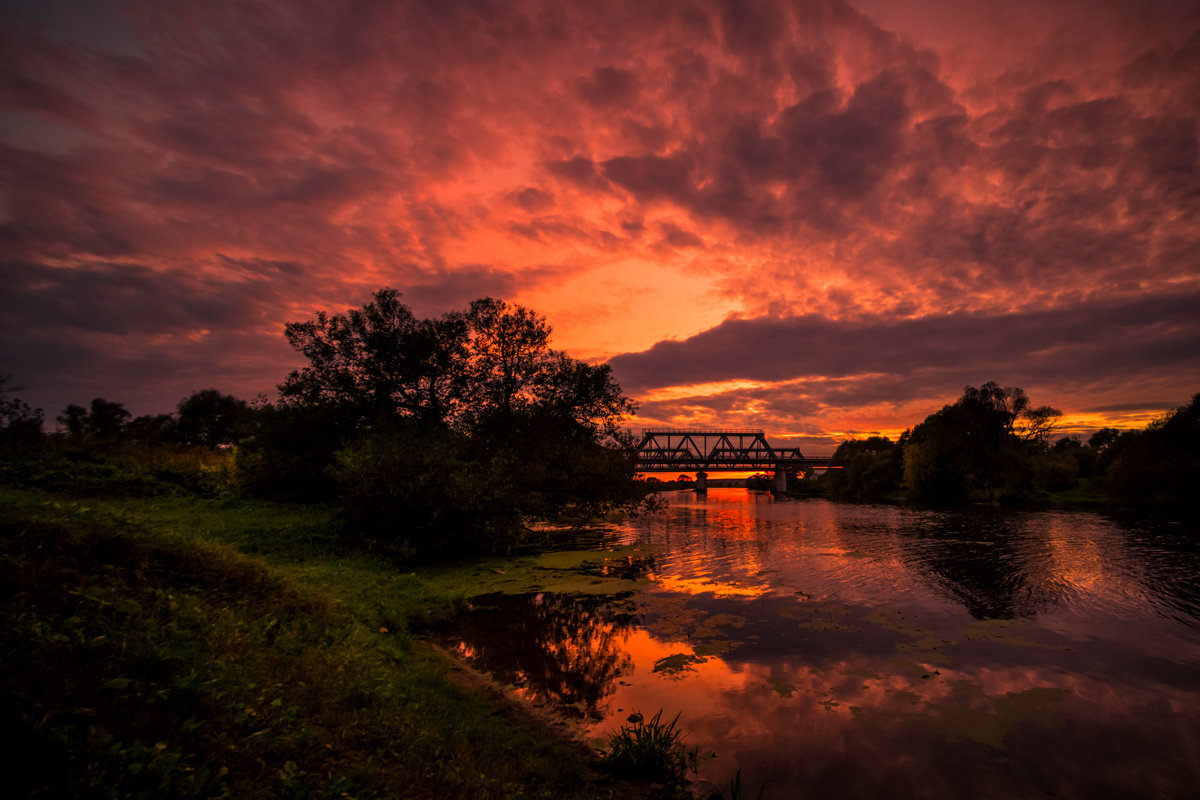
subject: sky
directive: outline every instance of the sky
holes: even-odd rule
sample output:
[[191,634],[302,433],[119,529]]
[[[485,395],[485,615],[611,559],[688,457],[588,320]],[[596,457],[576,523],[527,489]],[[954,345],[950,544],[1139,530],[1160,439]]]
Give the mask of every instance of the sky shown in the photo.
[[535,308],[554,327],[553,345],[582,360],[606,361],[639,410],[630,426],[764,428],[772,440],[827,455],[843,438],[899,434],[973,386],[992,380],[1064,411],[1063,433],[1141,426],[1200,392],[1200,4],[1179,2],[874,0],[515,1],[81,2],[3,0],[0,21],[0,372],[51,420],[67,405],[101,396],[138,414],[168,412],[191,391],[210,387],[248,399],[267,394],[302,361],[283,339],[283,324],[362,305],[378,287],[395,287],[418,316],[436,316],[490,295]]

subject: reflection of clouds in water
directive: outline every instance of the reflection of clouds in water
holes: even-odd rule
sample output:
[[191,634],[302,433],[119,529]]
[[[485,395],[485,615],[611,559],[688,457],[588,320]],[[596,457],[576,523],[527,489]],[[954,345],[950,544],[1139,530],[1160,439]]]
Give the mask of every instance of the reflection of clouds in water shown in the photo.
[[800,592],[870,604],[919,605],[931,611],[950,602],[980,619],[1007,619],[1083,608],[1082,614],[1137,616],[1145,612],[1147,601],[1168,613],[1189,615],[1200,622],[1200,595],[1192,578],[1200,569],[1200,558],[1194,545],[1163,550],[1161,530],[1142,535],[1099,515],[1064,512],[1019,513],[988,508],[946,512],[914,510],[891,506],[838,505],[822,501],[760,502],[761,496],[736,489],[713,489],[704,503],[688,493],[668,493],[671,504],[665,514],[625,522],[624,536],[656,545],[655,575],[678,591],[737,593],[766,584],[776,593]]
[[[650,673],[651,659],[686,649],[687,642],[656,642],[635,629],[625,641],[635,661],[628,685],[619,686],[609,703],[613,708],[665,709],[671,716],[678,711],[689,742],[719,755],[704,768],[704,777],[723,785],[738,768],[752,785],[766,780],[771,786],[801,786],[817,795],[902,797],[1025,796],[1034,789],[1073,794],[1072,787],[1097,780],[1080,772],[1076,763],[1095,748],[1109,749],[1109,740],[1125,740],[1128,754],[1097,767],[1107,791],[1135,793],[1139,784],[1129,782],[1139,769],[1162,766],[1170,780],[1196,779],[1198,766],[1179,753],[1176,735],[1196,735],[1195,715],[1200,709],[1195,693],[1158,684],[1117,685],[1097,676],[1065,675],[1056,668],[953,668],[897,658],[816,663],[791,662],[730,664],[712,657],[678,681]],[[1013,778],[1010,762],[1016,752],[1037,759],[1042,773],[1034,785]]]
[[[1101,516],[1075,513],[937,512],[816,502],[738,505],[737,491],[715,490],[706,509],[669,509],[667,518],[640,522],[639,537],[662,546],[656,562],[661,588],[690,595],[640,594],[641,623],[673,652],[715,653],[705,664],[671,683],[658,678],[635,653],[632,686],[619,686],[611,702],[679,711],[693,742],[722,753],[705,771],[715,782],[727,781],[739,767],[750,782],[805,786],[807,792],[840,796],[1022,796],[1043,791],[1093,797],[1138,793],[1145,770],[1160,774],[1164,797],[1200,779],[1200,765],[1185,743],[1199,740],[1200,644],[1190,629],[1163,621],[1194,606],[1195,549],[1164,543],[1161,532],[1143,536]],[[738,630],[708,624],[724,614],[745,620]],[[765,583],[771,590],[754,600],[736,595]]]
[[722,784],[740,768],[751,797],[765,781],[770,795],[926,797],[1129,796],[1151,792],[1168,798],[1200,781],[1200,643],[1187,604],[1194,601],[1195,548],[1153,530],[1130,530],[1102,517],[1071,513],[941,512],[824,503],[749,503],[745,492],[713,490],[709,502],[626,523],[613,533],[621,541],[640,540],[652,545],[654,585],[612,606],[598,598],[542,597],[491,615],[467,641],[480,663],[506,681],[520,680],[517,694],[587,707],[590,734],[609,734],[631,712],[678,714],[689,745],[718,752],[703,774]]

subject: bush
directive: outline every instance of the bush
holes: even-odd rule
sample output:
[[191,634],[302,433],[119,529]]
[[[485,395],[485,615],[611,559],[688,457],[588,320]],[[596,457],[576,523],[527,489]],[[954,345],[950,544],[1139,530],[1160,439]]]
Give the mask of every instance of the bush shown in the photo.
[[183,493],[215,496],[233,488],[232,458],[229,454],[215,452],[202,448],[184,448],[166,445],[148,446],[133,444],[78,444],[58,441],[36,451],[0,463],[0,482],[78,497],[147,497]]
[[336,484],[328,471],[335,461],[334,455],[354,433],[356,418],[333,406],[317,405],[305,406],[269,405],[255,411],[249,426],[251,433],[236,449],[235,468],[238,485],[249,495],[279,500],[328,502],[336,497]]
[[440,428],[425,428],[415,421],[399,419],[376,424],[335,455],[335,464],[329,472],[337,483],[352,535],[397,557],[431,557],[443,554],[502,549],[519,541],[523,530],[512,485],[519,467],[501,460],[480,461],[472,451],[472,443],[465,435]]
[[603,758],[603,764],[615,775],[625,778],[654,781],[675,787],[681,786],[685,781],[687,772],[696,770],[698,754],[695,749],[689,750],[681,743],[682,733],[676,727],[679,715],[668,723],[661,722],[662,709],[646,722],[640,713],[631,714],[631,725],[623,725],[610,738],[608,751]]
[[841,469],[829,469],[821,480],[825,492],[831,497],[838,499],[870,502],[882,500],[900,488],[902,473],[902,459],[900,447],[887,438],[874,436],[864,440],[845,440],[837,449],[831,458],[830,465]]

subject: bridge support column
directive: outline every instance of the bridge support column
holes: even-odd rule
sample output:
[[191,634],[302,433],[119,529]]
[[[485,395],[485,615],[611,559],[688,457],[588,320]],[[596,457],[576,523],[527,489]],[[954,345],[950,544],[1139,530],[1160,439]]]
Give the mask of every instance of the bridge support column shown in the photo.
[[698,494],[707,492],[707,473],[699,470],[696,475],[694,490]]
[[782,495],[786,494],[787,488],[787,479],[785,470],[782,465],[776,465],[774,473],[773,489],[773,493],[777,495]]

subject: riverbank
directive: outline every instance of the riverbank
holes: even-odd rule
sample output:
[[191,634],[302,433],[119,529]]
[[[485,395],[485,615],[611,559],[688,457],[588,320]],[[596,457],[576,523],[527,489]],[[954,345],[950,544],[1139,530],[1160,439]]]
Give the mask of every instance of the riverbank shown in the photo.
[[82,497],[0,486],[0,584],[6,621],[0,678],[8,740],[17,742],[17,794],[84,794],[95,791],[122,797],[358,797],[599,798],[621,793],[597,767],[594,753],[455,676],[456,663],[423,641],[423,634],[457,615],[469,591],[551,585],[557,590],[619,589],[632,582],[577,568],[588,560],[587,553],[554,553],[410,572],[341,544],[333,511],[217,496]]

